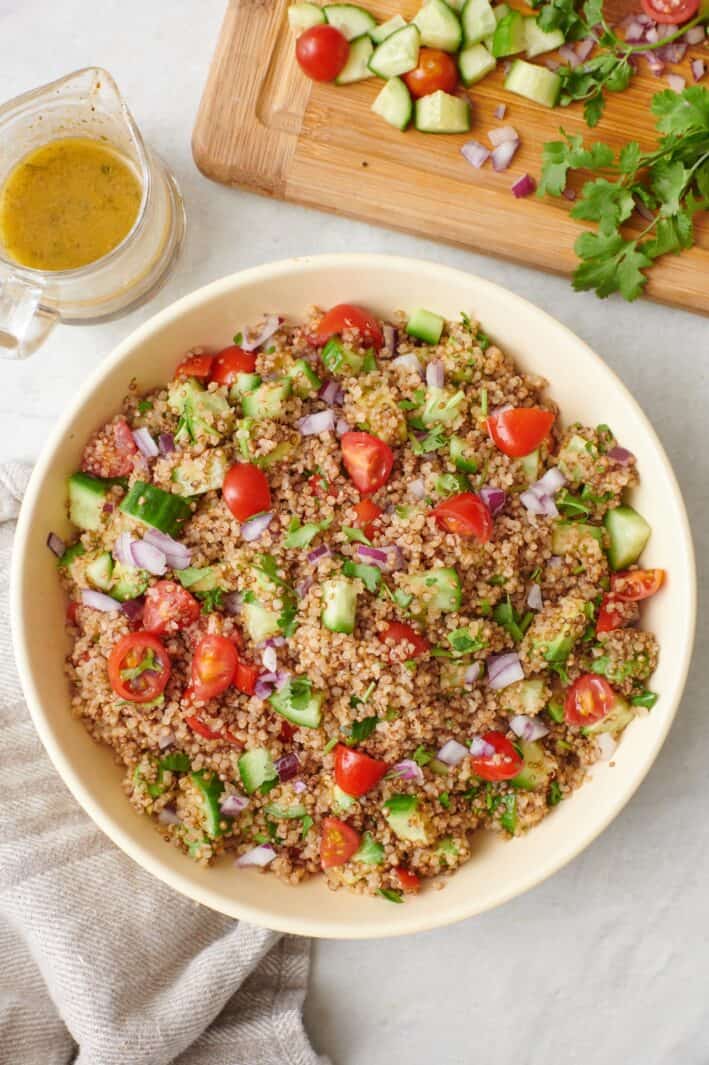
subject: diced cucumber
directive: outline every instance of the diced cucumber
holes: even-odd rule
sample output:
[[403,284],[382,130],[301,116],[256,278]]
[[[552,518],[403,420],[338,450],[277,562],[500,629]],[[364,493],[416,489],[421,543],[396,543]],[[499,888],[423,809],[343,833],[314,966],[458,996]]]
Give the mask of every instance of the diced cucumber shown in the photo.
[[518,460],[520,467],[524,473],[527,484],[532,484],[539,478],[539,460],[540,458],[538,448],[526,455],[522,457]]
[[84,555],[87,551],[81,541],[78,541],[66,548],[66,549],[58,560],[57,565],[61,568],[68,568],[78,558]]
[[511,785],[522,790],[535,790],[542,787],[546,787],[549,778],[556,767],[554,761],[548,757],[543,747],[537,742],[520,740],[519,745],[524,761],[523,769],[510,781]]
[[229,433],[233,427],[234,413],[226,398],[220,391],[212,392],[206,390],[201,383],[194,378],[177,378],[168,387],[168,403],[171,409],[179,415],[180,420],[174,439],[179,443],[209,439],[213,442],[221,437],[222,433]]
[[465,394],[462,390],[453,393],[446,389],[434,387],[429,387],[425,404],[421,414],[421,420],[424,425],[429,426],[435,424],[450,424],[458,418],[461,412],[460,408],[465,399]]
[[268,419],[276,419],[283,414],[285,403],[291,392],[291,381],[288,377],[277,380],[265,382],[261,384],[254,390],[243,396],[242,401],[242,408],[244,416],[257,420]]
[[268,751],[263,748],[254,748],[241,755],[238,760],[238,769],[244,788],[248,794],[252,794],[264,785],[276,781],[278,777],[277,771]]
[[557,521],[552,530],[551,547],[554,555],[576,554],[584,541],[592,539],[603,546],[603,531],[602,527],[580,522]]
[[179,496],[142,481],[136,481],[120,505],[121,510],[135,519],[173,537],[179,536],[185,524],[192,516],[191,506]]
[[505,80],[504,87],[509,91],[548,107],[554,107],[557,102],[561,85],[561,80],[559,75],[542,66],[531,64],[518,58],[513,64]]
[[369,34],[365,33],[351,41],[347,60],[344,67],[335,79],[335,84],[340,85],[351,84],[372,77],[372,72],[369,68],[368,63],[374,51],[374,46]]
[[584,478],[589,455],[594,459],[598,456],[598,450],[594,443],[577,434],[573,434],[560,450],[557,459],[558,467],[567,479],[574,484],[580,484]]
[[278,613],[267,608],[258,600],[242,602],[241,617],[250,639],[257,644],[279,632]]
[[466,47],[458,56],[458,64],[461,80],[465,86],[469,87],[481,80],[496,67],[496,61],[482,43],[475,43]]
[[391,829],[398,838],[406,841],[425,845],[429,842],[428,837],[427,827],[418,809],[418,801],[415,796],[405,795],[394,795],[384,803],[385,817]]
[[440,666],[440,675],[439,682],[442,690],[458,690],[465,687],[465,676],[472,663],[470,659],[462,659],[450,660],[442,659]]
[[214,590],[219,584],[219,578],[218,571],[212,567],[189,567],[184,569],[175,571],[175,575],[178,579],[184,588],[189,589],[197,593],[205,593]]
[[385,855],[384,848],[379,842],[375,840],[369,832],[365,832],[362,837],[360,845],[357,851],[353,856],[352,860],[371,865],[378,865],[383,863]]
[[440,316],[422,308],[417,308],[410,314],[406,327],[406,333],[432,345],[438,344],[446,321]]
[[348,810],[357,804],[356,799],[345,792],[335,783],[332,790],[332,804],[335,809],[343,812]]
[[375,27],[369,31],[371,38],[375,45],[381,44],[386,39],[398,30],[403,28],[407,25],[406,20],[399,14],[397,14],[385,22]]
[[292,440],[280,441],[267,455],[257,457],[254,461],[256,465],[261,468],[266,469],[284,460],[293,454],[298,448],[298,444]]
[[452,436],[450,440],[449,449],[451,458],[455,466],[459,471],[470,474],[476,473],[478,469],[478,464],[476,458],[468,452],[466,442],[460,437],[456,436]]
[[338,337],[331,337],[323,348],[320,357],[326,369],[333,374],[358,375],[364,369],[364,356],[354,352],[347,348]]
[[324,699],[324,693],[310,690],[305,694],[297,690],[298,683],[303,678],[291,677],[283,686],[269,697],[269,701],[274,710],[296,725],[309,728],[316,728],[320,725],[322,714],[322,703]]
[[229,396],[229,401],[235,404],[240,403],[244,395],[249,392],[254,391],[261,383],[261,376],[255,373],[239,372],[230,387]]
[[113,584],[111,590],[112,597],[122,602],[128,601],[137,598],[146,592],[149,582],[149,576],[146,571],[133,567],[126,567],[117,562],[113,569]]
[[460,608],[462,597],[460,580],[455,569],[451,567],[433,567],[432,569],[415,574],[406,575],[401,581],[402,588],[414,596],[413,613],[424,612],[430,607],[443,612],[454,612]]
[[548,699],[548,689],[543,678],[532,678],[519,681],[507,687],[500,695],[502,706],[508,709],[513,708],[515,713],[530,716],[534,716],[540,713],[545,709]]
[[411,96],[405,82],[398,77],[389,79],[373,102],[371,110],[382,117],[391,125],[400,130],[406,129],[410,122],[413,112],[413,106]]
[[550,51],[554,51],[563,45],[565,40],[563,32],[558,28],[547,32],[540,28],[536,16],[531,16],[524,19],[525,48],[528,58],[532,58]]
[[301,818],[306,815],[307,811],[306,807],[301,803],[295,803],[288,806],[275,802],[264,805],[264,812],[271,817],[277,820],[293,820]]
[[388,36],[382,43],[378,45],[369,61],[369,69],[378,76],[387,79],[402,75],[417,67],[421,38],[417,25],[407,25]]
[[621,733],[635,716],[629,703],[621,696],[616,693],[614,704],[606,715],[581,730],[583,735],[594,735],[602,733]]
[[418,28],[420,32],[422,45],[452,53],[457,52],[461,46],[462,32],[460,21],[456,12],[443,0],[427,0],[412,21]]
[[295,362],[293,367],[288,373],[293,393],[300,398],[306,398],[317,393],[322,386],[322,382],[320,378],[311,367],[306,360],[300,359]]
[[298,36],[306,30],[314,26],[325,22],[326,20],[322,8],[313,3],[304,1],[292,4],[288,7],[288,19],[290,27]]
[[229,466],[226,456],[223,451],[216,449],[210,449],[194,457],[187,456],[172,470],[171,479],[176,486],[175,490],[179,495],[192,496],[221,488]]
[[351,4],[333,4],[324,6],[323,12],[328,23],[336,28],[350,41],[360,37],[376,27],[376,20],[370,12],[360,6]]
[[105,517],[103,510],[104,505],[111,487],[111,482],[97,478],[82,472],[77,472],[68,479],[69,517],[73,524],[83,530],[90,530],[95,531],[99,529]]
[[434,93],[420,98],[416,101],[415,114],[415,127],[421,132],[441,134],[452,134],[469,132],[470,126],[470,101],[446,93],[441,89]]
[[461,13],[461,18],[463,33],[463,37],[466,47],[479,42],[489,36],[494,34],[497,24],[494,12],[488,0],[466,0]]
[[323,609],[322,614],[322,624],[332,632],[352,634],[355,625],[357,593],[353,582],[344,577],[337,577],[323,583],[322,590]]
[[86,565],[86,575],[87,579],[92,586],[103,591],[109,591],[112,584],[113,570],[114,566],[113,559],[109,551],[102,552]]
[[622,505],[607,512],[604,519],[604,524],[609,536],[608,560],[613,570],[622,570],[636,562],[644,549],[651,535],[651,527],[641,515],[628,505]]
[[511,10],[508,4],[503,3],[493,7],[493,13],[495,20],[495,26],[492,33],[488,36],[485,37],[483,42],[486,48],[491,52],[492,48],[494,33],[494,29],[499,23]]
[[210,837],[217,838],[224,833],[221,825],[222,817],[219,807],[219,800],[224,790],[224,784],[214,772],[200,770],[191,774],[191,780],[201,797],[204,829]]
[[496,58],[517,54],[525,49],[526,44],[524,18],[518,11],[510,11],[497,25],[493,35],[492,50],[492,55]]

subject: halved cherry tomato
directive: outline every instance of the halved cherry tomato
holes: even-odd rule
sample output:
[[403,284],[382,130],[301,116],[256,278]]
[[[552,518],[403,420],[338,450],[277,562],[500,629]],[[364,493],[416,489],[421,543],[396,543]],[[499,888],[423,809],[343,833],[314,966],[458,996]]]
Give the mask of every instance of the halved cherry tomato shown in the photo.
[[417,99],[440,90],[450,94],[455,92],[458,82],[458,72],[455,61],[448,53],[435,49],[424,47],[419,50],[418,65],[413,69],[402,76],[412,96]]
[[379,633],[379,638],[383,643],[392,642],[397,645],[404,642],[413,646],[410,657],[415,658],[420,656],[428,650],[430,645],[428,641],[411,626],[405,623],[395,621],[388,623],[386,628]]
[[129,425],[123,417],[106,426],[90,439],[83,453],[81,465],[82,471],[104,478],[123,477],[127,476],[132,472],[135,460],[139,453]]
[[210,634],[201,639],[195,648],[192,661],[190,689],[199,700],[209,700],[221,694],[231,685],[237,668],[238,656],[233,642],[222,636]]
[[505,454],[514,458],[524,457],[536,449],[547,436],[555,419],[554,413],[537,407],[526,407],[522,408],[510,408],[490,415],[487,420],[488,431],[496,446]]
[[375,523],[377,518],[382,514],[382,509],[369,499],[364,499],[355,504],[355,510],[357,517],[357,525],[364,533],[367,538],[372,539],[376,531]]
[[167,651],[159,639],[153,634],[146,632],[137,632],[125,635],[115,644],[108,658],[108,675],[113,690],[119,697],[130,702],[143,703],[150,702],[159,696],[165,688],[171,673],[171,662]]
[[323,820],[320,847],[321,866],[325,869],[345,864],[358,850],[360,843],[360,835],[346,823],[335,817],[328,817]]
[[649,598],[657,592],[663,583],[665,575],[665,571],[661,569],[653,569],[649,570],[638,570],[616,573],[611,577],[611,588],[613,596],[622,601],[639,601]]
[[229,729],[225,727],[222,731],[222,737],[228,742],[242,749],[243,749],[244,745],[242,741],[232,733]]
[[292,740],[297,730],[291,723],[284,719],[281,722],[279,736],[283,742],[288,743]]
[[625,620],[622,610],[613,608],[620,602],[614,595],[609,594],[605,594],[602,599],[598,613],[596,623],[596,634],[608,633],[624,626]]
[[221,385],[232,385],[239,373],[253,373],[256,365],[256,354],[248,352],[237,346],[232,345],[215,354],[211,370],[211,380]]
[[361,308],[354,305],[344,304],[339,304],[330,309],[322,318],[313,337],[313,342],[319,346],[324,345],[331,336],[341,334],[345,329],[356,330],[360,333],[363,344],[373,346],[378,350],[383,346],[384,340],[383,333],[378,321],[373,315]]
[[145,630],[157,634],[162,634],[169,628],[173,631],[181,630],[198,619],[200,615],[200,604],[188,591],[174,581],[162,580],[149,588],[146,593],[143,614],[143,623]]
[[[186,724],[199,735],[208,740],[221,740],[222,734],[209,728],[201,719],[194,715],[185,718]],[[185,698],[188,698],[188,692],[185,692]]]
[[373,758],[359,751],[342,744],[338,744],[335,749],[335,779],[338,786],[347,794],[358,798],[373,789],[389,768],[387,763]]
[[584,674],[573,683],[566,693],[564,705],[566,723],[574,725],[588,725],[604,717],[613,707],[615,700],[615,693],[605,678],[595,674]]
[[692,18],[698,10],[700,0],[642,0],[642,6],[647,15],[656,22],[670,24],[680,24]]
[[475,537],[484,544],[490,540],[494,530],[494,523],[488,508],[479,496],[472,493],[460,493],[445,500],[434,508],[431,512],[439,525],[448,532],[465,537]]
[[402,889],[405,893],[415,893],[419,891],[421,884],[420,878],[414,873],[402,866],[398,866],[395,870],[396,875]]
[[79,602],[75,600],[71,600],[67,605],[66,614],[66,619],[69,624],[74,625],[78,625],[77,616]]
[[236,688],[241,692],[248,695],[253,695],[256,682],[261,671],[258,666],[245,662],[238,658],[233,682]]
[[180,363],[175,372],[175,378],[185,377],[206,378],[210,377],[214,356],[204,353],[189,356]]
[[375,492],[385,484],[392,470],[394,459],[393,453],[389,446],[378,438],[366,432],[350,431],[341,436],[342,459],[346,469],[355,485],[362,494],[369,494]]
[[296,58],[304,73],[314,81],[325,82],[334,80],[346,64],[349,53],[349,44],[344,35],[332,25],[318,24],[304,31],[296,41]]
[[223,498],[231,512],[238,521],[243,522],[257,514],[269,510],[271,505],[271,495],[268,481],[263,471],[252,463],[237,463],[230,468],[225,476],[222,487]]
[[482,736],[482,740],[493,749],[492,753],[472,758],[472,770],[475,775],[486,781],[501,781],[513,778],[520,772],[523,766],[523,759],[510,741],[499,731],[489,731]]

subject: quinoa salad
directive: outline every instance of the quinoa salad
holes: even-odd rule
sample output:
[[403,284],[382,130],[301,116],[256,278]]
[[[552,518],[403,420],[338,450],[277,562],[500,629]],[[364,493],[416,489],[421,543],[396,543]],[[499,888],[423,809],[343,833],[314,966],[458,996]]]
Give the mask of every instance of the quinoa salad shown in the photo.
[[466,312],[451,322],[424,308],[383,321],[362,308],[342,303],[326,312],[313,307],[299,324],[271,315],[238,333],[228,348],[177,353],[172,381],[144,395],[134,383],[118,414],[94,433],[68,486],[69,516],[77,534],[71,543],[48,535],[66,592],[72,648],[67,660],[73,711],[124,768],[125,797],[169,842],[203,865],[230,854],[236,878],[260,867],[293,884],[318,873],[333,890],[342,886],[399,903],[430,877],[435,887],[471,856],[472,835],[482,829],[512,838],[532,828],[583,783],[589,765],[611,757],[624,729],[657,701],[649,685],[659,655],[655,636],[639,627],[640,603],[661,588],[665,571],[638,567],[651,527],[624,498],[638,479],[635,457],[619,444],[609,426],[565,425],[542,378],[521,372]]

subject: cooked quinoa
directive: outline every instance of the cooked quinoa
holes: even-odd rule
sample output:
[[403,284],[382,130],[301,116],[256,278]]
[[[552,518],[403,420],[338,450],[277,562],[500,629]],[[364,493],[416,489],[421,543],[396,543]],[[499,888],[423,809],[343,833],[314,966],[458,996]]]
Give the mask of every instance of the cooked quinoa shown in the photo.
[[522,373],[466,314],[456,323],[425,313],[386,322],[346,315],[328,340],[330,316],[312,308],[303,325],[268,319],[223,352],[190,351],[167,387],[142,395],[133,387],[118,414],[87,442],[80,471],[69,482],[70,515],[80,533],[59,559],[73,644],[67,663],[74,712],[125,768],[124,791],[138,812],[151,817],[165,839],[205,865],[227,851],[243,865],[261,865],[290,883],[321,873],[330,885],[399,901],[424,878],[440,879],[470,858],[471,833],[483,828],[511,838],[531,828],[582,783],[589,764],[609,756],[624,727],[656,698],[647,688],[658,656],[656,637],[638,628],[638,602],[659,585],[663,573],[636,568],[650,528],[622,498],[638,480],[635,461],[606,426],[566,428],[540,377]]

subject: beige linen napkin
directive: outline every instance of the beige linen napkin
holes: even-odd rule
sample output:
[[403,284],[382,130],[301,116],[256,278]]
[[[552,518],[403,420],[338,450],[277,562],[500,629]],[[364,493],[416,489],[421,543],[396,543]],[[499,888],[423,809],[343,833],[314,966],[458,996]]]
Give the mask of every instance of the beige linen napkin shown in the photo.
[[306,1065],[328,1065],[310,1048],[300,1020],[309,967],[309,942],[225,918],[182,897],[139,868],[105,837],[76,803],[53,768],[35,732],[23,699],[13,660],[8,619],[9,564],[14,524],[29,472],[23,466],[0,465],[0,1061],[5,1065]]

